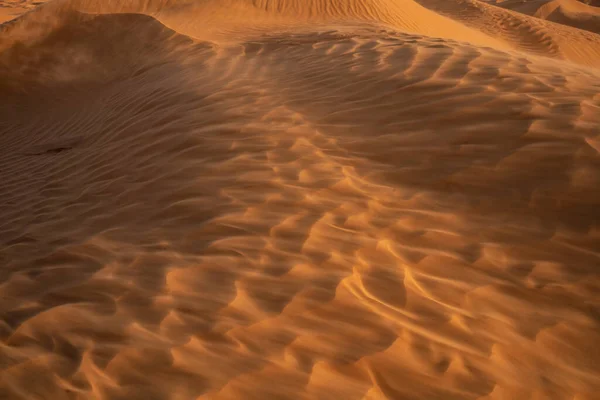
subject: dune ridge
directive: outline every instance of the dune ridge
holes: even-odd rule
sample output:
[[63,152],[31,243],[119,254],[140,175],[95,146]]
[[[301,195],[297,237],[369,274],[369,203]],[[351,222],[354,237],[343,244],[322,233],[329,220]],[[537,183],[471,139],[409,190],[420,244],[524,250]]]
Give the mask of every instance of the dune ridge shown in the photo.
[[529,16],[509,9],[505,9],[477,0],[456,0],[445,2],[434,0],[417,0],[421,5],[475,29],[509,43],[516,49],[534,54],[567,60],[596,68],[600,66],[600,46],[598,45],[600,38],[597,34]]
[[[355,4],[355,9],[329,9],[320,1],[307,11],[297,2],[254,2],[261,11],[236,24],[221,26],[224,7],[208,13],[215,2],[163,2],[53,2],[3,27],[0,45],[0,396],[10,399],[400,399],[594,399],[600,384],[597,344],[600,340],[600,71],[584,61],[593,53],[576,40],[581,57],[570,63],[560,45],[554,54],[535,45],[518,50],[476,45],[469,40],[434,37],[385,24],[359,6],[392,2],[339,2],[326,4]],[[464,9],[456,9],[457,25],[470,20]],[[528,24],[535,19],[522,16],[518,23]],[[540,30],[556,26],[540,20]]]
[[46,14],[76,11],[94,14],[113,13],[138,13],[152,16],[175,31],[198,39],[223,41],[231,30],[235,30],[238,37],[241,32],[250,33],[278,27],[284,29],[289,26],[330,23],[369,23],[389,25],[397,29],[434,36],[443,37],[472,42],[482,45],[493,45],[500,48],[506,45],[490,36],[469,28],[461,24],[424,8],[412,0],[263,0],[128,0],[117,2],[111,2],[103,0],[55,0],[44,5],[44,8],[53,8]]
[[534,16],[539,18],[585,30],[599,34],[600,32],[600,8],[592,4],[588,4],[575,0],[540,0],[523,3],[511,1],[504,2],[499,4],[502,7],[507,8]]
[[[42,8],[55,8],[49,14],[58,14],[67,10],[96,14],[101,13],[138,13],[152,16],[179,33],[202,40],[224,40],[249,34],[257,34],[277,28],[284,29],[289,26],[317,24],[349,24],[364,23],[385,25],[405,32],[445,38],[503,50],[514,49],[544,56],[566,60],[594,67],[600,66],[600,35],[595,34],[595,13],[588,13],[582,23],[590,32],[571,28],[572,23],[567,20],[563,21],[566,25],[556,24],[507,9],[503,9],[479,0],[230,0],[128,0],[117,2],[102,0],[56,0],[45,4]],[[594,9],[594,7],[578,3],[568,9]]]

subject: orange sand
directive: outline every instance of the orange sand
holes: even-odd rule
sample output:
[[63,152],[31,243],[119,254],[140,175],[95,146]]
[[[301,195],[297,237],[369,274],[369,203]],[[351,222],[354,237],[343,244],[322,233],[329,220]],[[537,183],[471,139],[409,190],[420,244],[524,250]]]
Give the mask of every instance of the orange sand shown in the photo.
[[[54,0],[0,27],[0,399],[130,399],[149,400],[294,399],[371,400],[380,399],[593,400],[600,388],[600,34],[477,0]],[[5,21],[35,4],[25,1],[2,2]]]
[[543,19],[596,33],[600,33],[600,7],[594,6],[593,1],[588,4],[575,0],[536,0],[524,2],[521,0],[510,0],[499,4],[500,6],[531,15]]

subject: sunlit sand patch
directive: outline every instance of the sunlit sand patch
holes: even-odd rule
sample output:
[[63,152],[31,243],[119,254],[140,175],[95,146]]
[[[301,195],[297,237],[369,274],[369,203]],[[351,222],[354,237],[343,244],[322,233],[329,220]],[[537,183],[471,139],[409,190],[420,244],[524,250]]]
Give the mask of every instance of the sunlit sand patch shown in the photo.
[[[365,0],[250,2],[135,1],[121,2],[55,1],[4,26],[0,44],[0,398],[17,399],[399,399],[593,399],[600,384],[598,366],[600,230],[600,75],[593,62],[598,38],[582,44],[587,36],[475,1],[451,5]],[[496,39],[480,24],[493,20],[504,27]],[[572,54],[554,38],[565,32],[572,32]],[[484,15],[477,24],[469,17],[475,8]],[[229,6],[232,18],[222,19]]]

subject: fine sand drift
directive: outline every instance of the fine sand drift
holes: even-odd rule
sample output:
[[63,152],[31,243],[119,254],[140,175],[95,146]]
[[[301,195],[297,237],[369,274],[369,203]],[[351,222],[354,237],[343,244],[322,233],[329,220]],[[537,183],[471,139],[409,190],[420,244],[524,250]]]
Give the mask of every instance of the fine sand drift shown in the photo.
[[600,8],[575,0],[537,0],[525,2],[521,0],[511,0],[499,4],[500,6],[531,15],[536,17],[600,34]]
[[[594,400],[600,385],[600,34],[479,1],[413,0],[59,0],[46,3],[0,28],[0,399],[114,399],[131,400],[296,399],[369,400],[381,399]],[[15,1],[6,8],[29,10],[34,3]]]

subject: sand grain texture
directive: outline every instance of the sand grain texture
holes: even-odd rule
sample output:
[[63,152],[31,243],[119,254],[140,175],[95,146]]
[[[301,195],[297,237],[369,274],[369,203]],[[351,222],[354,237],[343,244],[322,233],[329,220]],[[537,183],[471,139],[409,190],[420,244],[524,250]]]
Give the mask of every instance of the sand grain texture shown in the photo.
[[600,3],[595,6],[591,1],[589,4],[576,0],[535,0],[526,2],[510,0],[499,4],[502,7],[514,10],[546,20],[600,34]]
[[0,28],[0,399],[165,399],[488,399],[595,399],[600,388],[600,78],[598,54],[600,35],[480,2],[447,2],[374,0],[296,1],[52,1]]

